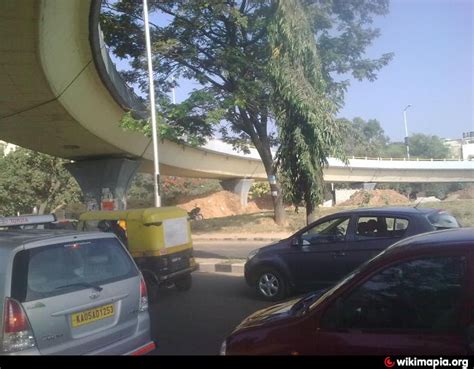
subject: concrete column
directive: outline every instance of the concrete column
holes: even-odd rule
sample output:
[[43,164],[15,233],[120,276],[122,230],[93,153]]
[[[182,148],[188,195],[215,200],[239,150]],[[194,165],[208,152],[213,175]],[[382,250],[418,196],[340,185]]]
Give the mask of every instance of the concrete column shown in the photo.
[[248,203],[248,195],[250,188],[254,181],[253,179],[230,179],[221,181],[221,185],[225,190],[230,191],[239,195],[241,204],[244,207],[246,207]]
[[85,160],[67,164],[65,166],[68,171],[73,175],[83,192],[88,210],[100,210],[102,201],[109,193],[117,203],[117,210],[125,210],[127,206],[126,201],[126,193],[135,174],[139,165],[139,161],[121,158],[111,158],[107,159]]
[[367,191],[374,190],[377,184],[378,183],[373,183],[365,182],[367,183],[363,183],[363,189]]

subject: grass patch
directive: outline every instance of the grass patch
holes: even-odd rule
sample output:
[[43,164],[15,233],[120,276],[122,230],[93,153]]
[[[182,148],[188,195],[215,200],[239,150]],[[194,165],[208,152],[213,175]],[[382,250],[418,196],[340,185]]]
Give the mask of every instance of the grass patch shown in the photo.
[[[218,218],[208,219],[192,222],[192,232],[197,235],[210,233],[233,234],[246,233],[244,234],[266,233],[266,234],[287,232],[292,233],[306,225],[305,211],[301,207],[298,214],[291,210],[287,210],[287,225],[282,227],[277,226],[273,220],[273,212],[269,211]],[[419,204],[419,207],[424,207],[441,208],[447,210],[457,218],[464,227],[474,227],[474,199],[464,199],[462,200],[428,203]],[[320,208],[318,211],[319,218],[339,211],[355,208],[355,207],[342,207]]]

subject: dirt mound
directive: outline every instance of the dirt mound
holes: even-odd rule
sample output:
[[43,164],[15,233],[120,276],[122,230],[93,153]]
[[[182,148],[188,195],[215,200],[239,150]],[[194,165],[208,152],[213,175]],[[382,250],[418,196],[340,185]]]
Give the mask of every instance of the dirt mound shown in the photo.
[[410,202],[407,197],[393,190],[374,190],[368,191],[362,190],[353,194],[350,199],[340,204],[342,206],[352,206],[365,205],[380,206],[389,205],[406,204]]
[[[240,196],[228,191],[220,191],[201,198],[195,198],[189,201],[183,203],[177,204],[177,206],[189,212],[195,207],[199,207],[205,219],[230,216],[234,215],[259,212],[264,209],[268,209],[268,201],[264,200],[264,199],[257,202],[253,201],[249,201],[247,207],[243,207],[240,202]],[[270,200],[270,206],[271,204],[271,198]]]
[[474,199],[474,186],[470,186],[470,187],[451,193],[447,196],[446,201],[456,200],[461,199]]

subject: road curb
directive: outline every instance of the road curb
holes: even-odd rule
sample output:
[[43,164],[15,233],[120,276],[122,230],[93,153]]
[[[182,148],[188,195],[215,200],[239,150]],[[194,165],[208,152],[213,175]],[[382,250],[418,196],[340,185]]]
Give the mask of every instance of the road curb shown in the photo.
[[210,273],[231,273],[235,275],[244,275],[244,262],[234,263],[230,263],[223,259],[195,259],[198,266],[198,271]]
[[232,238],[228,237],[222,238],[214,238],[216,237],[205,238],[193,237],[193,241],[205,241],[203,242],[210,241],[278,241],[282,239],[283,238],[265,238],[261,237],[245,238],[240,237],[238,238]]

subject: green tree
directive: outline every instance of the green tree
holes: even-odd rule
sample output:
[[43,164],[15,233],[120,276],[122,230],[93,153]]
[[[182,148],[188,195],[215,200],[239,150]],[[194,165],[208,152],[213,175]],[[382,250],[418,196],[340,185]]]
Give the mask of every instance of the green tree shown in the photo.
[[19,212],[25,214],[31,213],[34,207],[38,208],[40,214],[51,211],[62,205],[81,201],[81,191],[75,180],[63,167],[66,160],[20,148],[0,159],[0,215],[7,216],[12,216]]
[[352,122],[346,119],[339,119],[339,122],[344,126],[344,151],[348,156],[365,157],[381,157],[389,140],[379,122],[375,119],[370,119],[366,121],[358,117],[352,120]]
[[441,159],[448,158],[449,154],[449,149],[438,136],[432,135],[427,135],[419,133],[409,136],[409,142],[410,156],[414,157],[425,158]]
[[[251,143],[258,151],[268,176],[276,176],[276,169],[271,149],[276,142],[275,131],[271,126],[276,113],[272,108],[272,87],[268,66],[271,56],[268,26],[274,17],[276,7],[280,2],[276,0],[197,0],[193,1],[177,0],[157,0],[148,2],[152,18],[165,17],[169,22],[153,23],[151,31],[157,94],[162,111],[162,127],[167,127],[172,138],[187,141],[187,134],[179,129],[190,115],[197,117],[195,127],[204,122],[206,126],[205,132],[196,132],[195,141],[204,134],[208,135],[217,122],[221,122],[218,129],[222,138],[244,152]],[[325,92],[331,94],[338,106],[342,106],[343,94],[348,85],[348,81],[336,82],[335,75],[351,73],[358,79],[375,79],[377,71],[391,59],[387,54],[376,60],[364,59],[365,50],[378,35],[378,31],[367,27],[372,21],[374,15],[386,14],[389,0],[359,0],[348,6],[339,0],[298,0],[298,4],[307,3],[307,13],[312,32],[308,33],[312,42],[317,42],[322,53],[322,72],[328,87]],[[147,81],[141,3],[134,0],[104,1],[101,22],[107,44],[117,57],[130,59],[131,70],[123,74],[129,82],[139,85],[146,93]],[[192,92],[188,100],[176,106],[170,104],[166,94],[181,77],[199,82],[200,88]],[[284,223],[284,210],[280,185],[278,181],[272,187],[275,212],[275,221],[279,224]],[[177,110],[174,115],[168,113]],[[204,117],[211,117],[210,122]]]
[[384,148],[382,156],[388,158],[394,158],[398,159],[405,158],[406,156],[406,147],[405,143],[401,142],[392,142],[394,143],[390,143]]
[[335,105],[326,98],[325,82],[322,76],[320,64],[309,21],[306,15],[306,8],[297,0],[279,1],[278,8],[270,29],[272,56],[270,68],[273,85],[273,102],[279,131],[280,145],[277,154],[277,165],[285,179],[284,183],[288,195],[295,205],[304,202],[306,209],[307,223],[314,221],[316,217],[315,210],[324,197],[323,167],[327,165],[327,156],[345,157],[342,153],[342,131],[338,121],[334,120]]
[[308,17],[311,23],[316,40],[321,61],[321,70],[326,83],[328,93],[339,108],[343,105],[345,93],[350,85],[348,75],[358,80],[365,80],[374,81],[377,77],[377,72],[390,62],[394,55],[392,52],[386,53],[375,59],[367,58],[365,54],[366,50],[380,34],[380,29],[373,27],[374,16],[385,16],[389,11],[389,0],[301,0],[305,4]]

